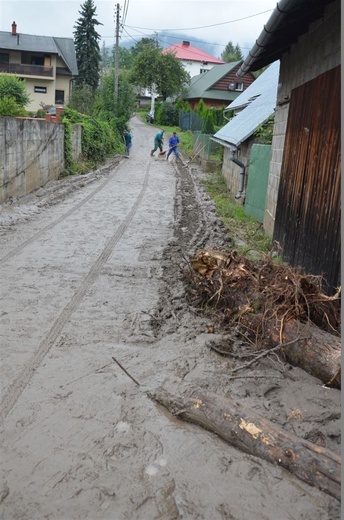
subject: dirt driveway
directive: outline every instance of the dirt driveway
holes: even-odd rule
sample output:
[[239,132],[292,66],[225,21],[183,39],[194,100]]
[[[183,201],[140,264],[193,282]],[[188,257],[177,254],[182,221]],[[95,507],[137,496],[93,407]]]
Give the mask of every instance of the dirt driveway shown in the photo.
[[[83,177],[54,182],[28,196],[3,205],[1,209],[1,370],[0,439],[1,451],[0,518],[7,520],[155,520],[189,519],[220,520],[339,520],[339,501],[295,477],[282,468],[236,449],[209,431],[178,419],[152,400],[149,393],[160,386],[178,394],[190,385],[229,395],[313,442],[323,438],[327,448],[340,452],[340,391],[323,387],[319,381],[296,368],[276,369],[277,362],[263,365],[264,378],[230,380],[225,376],[229,361],[210,350],[206,319],[196,315],[186,304],[179,264],[198,247],[223,245],[227,239],[199,180],[201,173],[149,155],[156,129],[132,118],[133,145],[129,159],[118,159]],[[296,408],[302,414],[288,420]]]

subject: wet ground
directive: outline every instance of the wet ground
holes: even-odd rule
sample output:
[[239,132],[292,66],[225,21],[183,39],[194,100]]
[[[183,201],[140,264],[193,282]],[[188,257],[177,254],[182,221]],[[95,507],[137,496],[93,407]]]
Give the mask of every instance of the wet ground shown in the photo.
[[2,300],[1,305],[1,366],[0,441],[1,449],[0,518],[7,520],[153,520],[192,519],[269,520],[339,520],[341,506],[336,499],[290,474],[283,468],[240,451],[199,426],[179,420],[149,397],[160,386],[177,395],[194,386],[233,398],[291,432],[340,453],[340,391],[324,387],[321,382],[297,368],[284,365],[278,358],[267,359],[235,381],[227,376],[232,361],[215,353],[208,346],[217,336],[208,332],[207,316],[200,317],[186,304],[182,270],[188,257],[199,248],[225,246],[228,239],[200,182],[204,175],[198,168],[149,156],[156,129],[134,118],[132,122],[133,145],[129,159],[118,158],[88,175],[53,182],[26,197],[2,205],[0,219]]

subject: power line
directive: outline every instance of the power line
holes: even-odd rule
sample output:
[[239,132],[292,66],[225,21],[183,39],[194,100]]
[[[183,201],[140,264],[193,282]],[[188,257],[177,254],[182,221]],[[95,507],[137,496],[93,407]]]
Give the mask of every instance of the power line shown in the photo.
[[124,25],[125,24],[128,11],[129,7],[129,0],[125,0],[123,12],[123,27]]
[[[173,31],[179,31],[194,30],[207,28],[234,23],[241,21],[273,11],[273,9],[270,9],[265,11],[251,15],[241,18],[224,22],[217,23],[209,25],[196,27],[183,28],[169,29],[164,29],[164,32]],[[138,29],[145,30],[156,31],[156,29],[150,28],[141,27],[133,26],[127,26],[128,28],[133,29]]]
[[[199,44],[205,44],[211,46],[215,46],[225,48],[227,44],[221,44],[213,42],[202,40],[193,40],[188,37],[188,41],[195,44],[196,47],[198,43]],[[121,25],[121,33],[124,32],[128,38],[122,39],[123,43],[132,41],[136,44],[140,42],[127,31],[123,25]],[[151,38],[152,40],[152,33],[146,33],[136,30],[136,32],[144,37]],[[159,41],[169,46],[173,45],[173,42],[163,40],[159,37]],[[175,36],[169,35],[168,39],[180,40],[182,36]],[[249,50],[253,47],[246,47],[239,45],[240,49],[245,50]],[[103,36],[100,38],[105,39],[114,38],[114,36]]]
[[[193,55],[199,55],[200,57],[204,57],[204,55],[203,53],[209,54],[208,52],[197,49],[201,52],[193,51]],[[168,45],[166,46],[171,46],[174,44],[169,44],[171,43],[160,38],[158,38],[159,43],[162,43]],[[136,43],[138,43],[125,29],[124,30],[128,36],[130,38]],[[138,31],[138,32],[144,36],[150,37],[149,36],[149,35],[145,33]],[[204,42],[204,43],[208,43],[210,45],[212,44],[208,42]],[[151,38],[152,40],[157,38],[155,37],[156,38]]]
[[132,37],[126,30],[123,26],[123,30],[131,40],[133,40],[135,44],[136,44],[140,43]]
[[[188,41],[195,44],[197,47],[197,44],[205,44],[211,46],[215,46],[225,48],[227,44],[221,44],[203,40],[198,40],[200,39],[195,40],[191,39],[188,36]],[[182,37],[182,35],[176,36],[168,35],[166,38],[169,40],[180,40]],[[150,37],[153,35],[150,33],[145,33],[141,31],[137,30],[134,29],[137,33],[145,37]],[[165,36],[164,34],[164,40],[160,38],[159,37],[159,41],[169,46],[174,44],[170,41],[166,41]],[[246,47],[240,46],[241,49],[243,49],[249,50],[253,47]],[[128,31],[125,31],[128,36],[130,39],[134,39],[129,33]]]
[[[273,11],[270,9],[265,11],[234,20],[212,24],[206,26],[192,27],[194,28],[165,29],[159,31],[164,32],[181,31],[202,29],[224,25],[241,21]],[[124,31],[130,39],[137,43],[138,43],[129,33],[124,27],[131,29],[146,37],[151,37],[151,34],[140,32],[140,30],[152,31],[157,33],[156,29],[149,28],[145,28],[133,26],[125,25],[125,21],[126,19],[129,6],[129,0],[125,0],[124,9],[123,22],[121,25],[121,32]],[[209,42],[208,41],[192,40],[189,39],[189,41],[197,43],[203,43],[214,46],[219,46],[224,48],[227,46],[221,44]],[[169,46],[174,45],[161,39],[158,40],[163,43]],[[113,38],[113,36],[102,36],[103,39],[109,38]],[[180,37],[171,36],[168,38],[180,39]],[[249,50],[251,48],[241,47],[240,48]]]

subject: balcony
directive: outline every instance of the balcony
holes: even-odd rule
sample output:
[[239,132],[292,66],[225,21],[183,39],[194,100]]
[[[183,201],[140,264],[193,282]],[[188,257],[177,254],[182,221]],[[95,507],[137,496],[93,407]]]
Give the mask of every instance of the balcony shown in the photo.
[[53,77],[53,67],[40,66],[36,65],[13,64],[4,62],[0,62],[0,73],[6,73],[19,75],[34,76],[49,77]]

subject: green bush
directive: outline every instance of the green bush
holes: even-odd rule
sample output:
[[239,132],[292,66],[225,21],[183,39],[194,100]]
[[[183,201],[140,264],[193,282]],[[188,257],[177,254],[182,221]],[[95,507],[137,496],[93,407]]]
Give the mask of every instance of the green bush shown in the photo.
[[[6,99],[3,105],[4,108],[6,102],[8,103],[11,97],[17,105],[22,108],[26,107],[30,102],[30,98],[26,90],[26,86],[24,82],[20,80],[16,75],[0,73],[0,100]],[[13,109],[13,103],[11,103],[11,109]],[[6,115],[11,115],[9,114],[3,114]]]
[[228,121],[224,118],[223,113],[226,108],[224,105],[220,108],[214,109],[214,125],[219,128],[220,128],[225,125]]
[[273,131],[274,123],[274,115],[271,115],[264,124],[259,126],[254,134],[256,138],[256,142],[260,144],[272,144]]
[[194,110],[199,116],[203,118],[205,117],[205,113],[207,109],[207,108],[204,103],[203,99],[200,99],[200,100],[197,106]]
[[82,150],[83,160],[89,163],[89,165],[96,165],[103,162],[108,157],[117,153],[123,153],[124,147],[121,135],[117,130],[115,126],[106,121],[82,114],[70,108],[66,108],[63,112],[61,120],[65,127],[65,157],[67,174],[72,174],[76,172],[77,167],[73,162],[71,156],[71,124],[80,124],[82,127]]
[[174,105],[166,103],[163,103],[162,109],[161,120],[161,124],[164,125],[173,126],[178,125],[179,121],[179,114]]
[[6,96],[0,98],[0,116],[14,117],[21,116],[26,116],[26,112],[24,108],[17,103],[14,97]]
[[204,125],[202,133],[207,134],[214,134],[215,132],[214,122],[213,111],[212,109],[206,108],[204,111]]
[[41,109],[38,110],[36,114],[36,117],[39,118],[45,118],[46,111],[45,110],[41,108]]
[[167,102],[160,102],[155,105],[154,118],[155,124],[166,126],[177,126],[179,123],[179,110],[176,106],[171,103]]
[[189,113],[191,109],[190,108],[190,104],[186,101],[181,98],[178,98],[175,104],[175,108],[178,112],[178,115],[180,110],[181,110],[185,113]]

